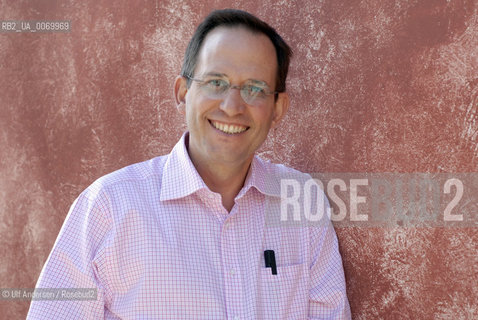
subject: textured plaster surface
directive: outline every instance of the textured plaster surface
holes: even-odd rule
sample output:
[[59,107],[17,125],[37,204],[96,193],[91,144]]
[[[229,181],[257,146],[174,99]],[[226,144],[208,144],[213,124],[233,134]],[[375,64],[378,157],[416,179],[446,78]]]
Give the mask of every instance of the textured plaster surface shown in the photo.
[[[308,172],[478,172],[478,4],[473,0],[385,0],[340,1],[332,0],[277,1],[196,1],[176,0],[154,1],[0,1],[0,20],[72,20],[72,33],[0,33],[0,287],[33,287],[53,244],[70,205],[80,192],[98,177],[126,165],[168,153],[185,129],[184,120],[176,113],[171,84],[179,72],[184,51],[196,25],[213,8],[234,7],[248,10],[275,26],[294,50],[288,85],[292,103],[290,111],[281,127],[273,131],[259,153],[265,158]],[[337,232],[346,273],[348,294],[354,319],[478,319],[478,232],[477,228],[338,228]],[[29,303],[0,301],[0,319],[20,319],[26,316]]]

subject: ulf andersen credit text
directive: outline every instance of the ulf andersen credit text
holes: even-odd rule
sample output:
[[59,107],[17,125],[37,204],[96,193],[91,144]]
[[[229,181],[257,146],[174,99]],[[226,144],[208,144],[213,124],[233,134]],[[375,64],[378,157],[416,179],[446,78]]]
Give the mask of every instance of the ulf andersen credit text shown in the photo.
[[22,288],[5,288],[1,289],[0,288],[2,300],[76,300],[80,301],[91,300],[97,300],[97,288],[35,288],[37,289],[29,288],[28,289]]

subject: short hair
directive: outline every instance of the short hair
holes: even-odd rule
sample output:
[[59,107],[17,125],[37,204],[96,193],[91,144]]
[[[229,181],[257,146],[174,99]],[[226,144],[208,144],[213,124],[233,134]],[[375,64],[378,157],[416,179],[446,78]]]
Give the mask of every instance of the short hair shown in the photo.
[[[275,47],[277,58],[278,67],[276,79],[276,87],[275,91],[283,93],[286,89],[286,80],[292,51],[289,46],[276,31],[276,30],[263,21],[251,14],[242,10],[232,9],[224,9],[212,11],[197,28],[187,47],[182,67],[181,74],[184,77],[192,77],[196,68],[199,52],[206,37],[209,32],[218,27],[223,26],[230,27],[241,26],[254,33],[261,33],[267,36]],[[188,79],[188,87],[190,84],[190,79]]]

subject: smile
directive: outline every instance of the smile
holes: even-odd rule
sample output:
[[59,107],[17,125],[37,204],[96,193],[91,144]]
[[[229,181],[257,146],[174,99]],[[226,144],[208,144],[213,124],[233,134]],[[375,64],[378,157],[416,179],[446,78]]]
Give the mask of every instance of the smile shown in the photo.
[[243,132],[247,130],[249,127],[235,124],[228,124],[222,123],[217,121],[209,120],[213,127],[225,133],[230,134],[238,134]]

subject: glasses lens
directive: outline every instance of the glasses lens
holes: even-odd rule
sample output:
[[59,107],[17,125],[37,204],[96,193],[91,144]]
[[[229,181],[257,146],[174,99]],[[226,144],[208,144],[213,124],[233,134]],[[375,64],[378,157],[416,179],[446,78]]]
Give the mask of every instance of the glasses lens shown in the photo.
[[260,104],[267,96],[268,89],[265,87],[257,85],[245,84],[241,89],[241,95],[246,102],[246,103],[251,104]]
[[263,103],[267,97],[270,91],[267,86],[260,83],[247,83],[243,85],[239,88],[238,86],[231,86],[229,82],[226,79],[216,78],[203,79],[205,80],[200,81],[200,87],[206,96],[212,99],[224,99],[227,95],[231,88],[238,89],[240,90],[240,94],[242,98],[247,104],[254,105],[259,105]]
[[209,97],[214,98],[222,98],[228,90],[230,86],[228,82],[222,79],[208,79],[210,80],[205,80],[202,86],[202,87],[204,91]]

